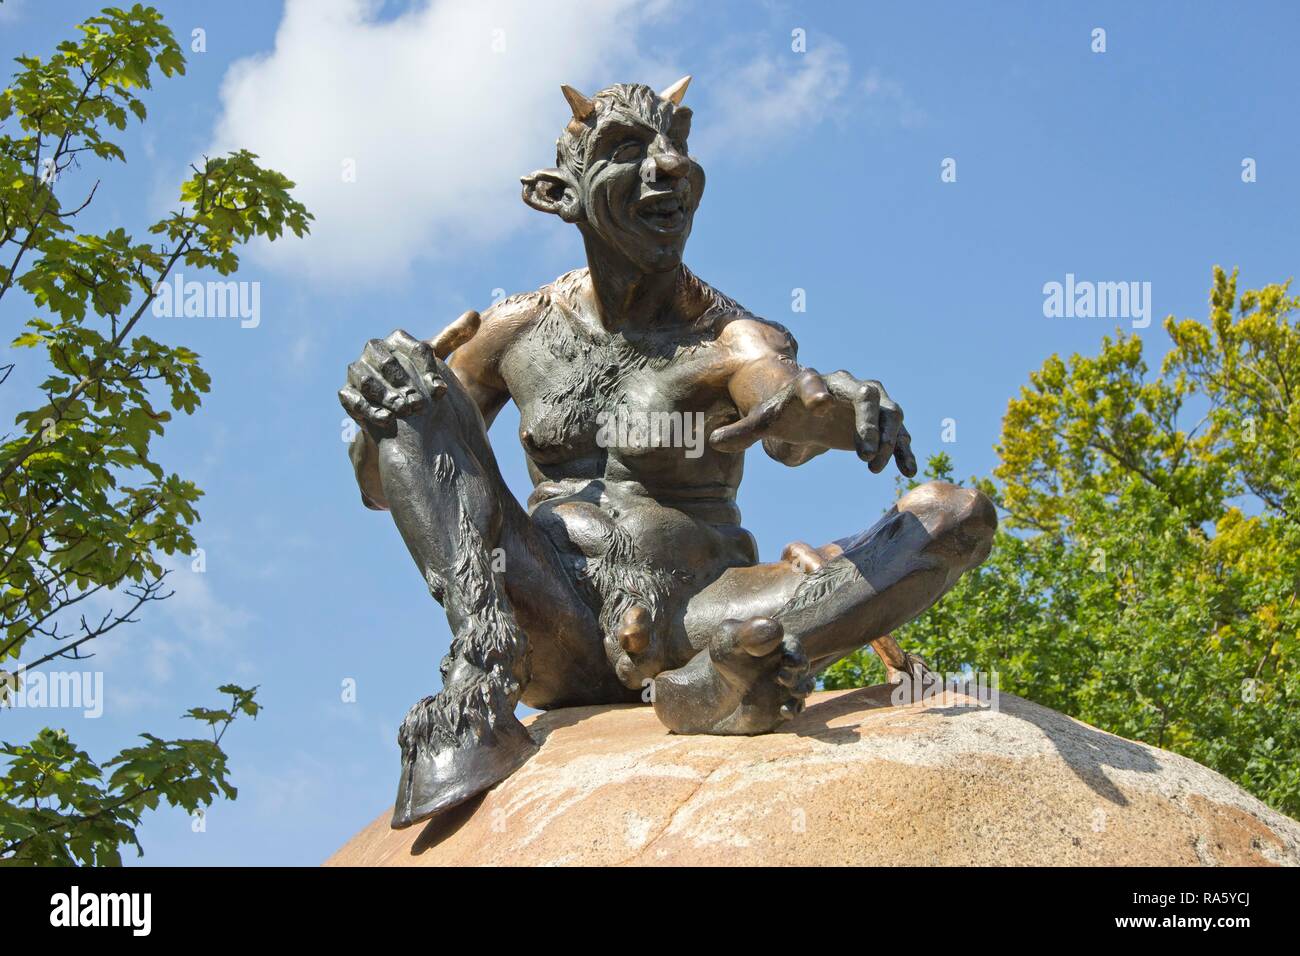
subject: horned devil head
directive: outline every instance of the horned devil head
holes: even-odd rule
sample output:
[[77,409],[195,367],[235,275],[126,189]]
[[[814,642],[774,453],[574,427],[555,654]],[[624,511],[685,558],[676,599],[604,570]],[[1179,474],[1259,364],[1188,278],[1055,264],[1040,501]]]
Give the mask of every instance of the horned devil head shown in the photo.
[[641,84],[619,84],[603,89],[590,99],[568,85],[561,88],[573,115],[557,143],[557,166],[521,177],[524,201],[532,207],[578,225],[588,243],[598,242],[644,272],[670,271],[679,265],[705,183],[703,169],[686,152],[692,111],[681,104],[691,77],[687,75],[660,93]]

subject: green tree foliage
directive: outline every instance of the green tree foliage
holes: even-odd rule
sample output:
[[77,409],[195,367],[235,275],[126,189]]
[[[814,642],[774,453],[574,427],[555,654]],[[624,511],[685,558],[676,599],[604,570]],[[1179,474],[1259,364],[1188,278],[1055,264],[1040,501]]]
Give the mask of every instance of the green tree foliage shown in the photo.
[[228,780],[226,756],[220,745],[225,731],[241,713],[255,718],[259,709],[252,691],[228,684],[219,690],[231,696],[230,706],[220,710],[194,708],[185,716],[209,725],[212,739],[163,740],[151,734],[142,734],[143,744],[125,749],[102,766],[74,746],[65,730],[43,729],[29,745],[0,744],[8,763],[0,787],[0,860],[7,865],[121,865],[120,847],[130,844],[143,854],[135,832],[144,811],[156,808],[162,800],[193,814],[210,805],[219,794],[233,800],[238,793]]
[[[167,598],[163,556],[193,552],[198,488],[153,460],[151,446],[177,412],[192,414],[210,383],[194,351],[140,334],[137,327],[150,308],[157,288],[178,265],[230,274],[238,267],[237,249],[252,238],[306,233],[311,215],[288,193],[293,184],[245,151],[204,161],[181,186],[179,206],[138,239],[119,227],[99,233],[78,232],[75,219],[94,199],[99,186],[76,174],[95,162],[125,162],[124,151],[109,137],[148,115],[140,95],[155,79],[184,73],[182,50],[156,10],[139,5],[129,9],[109,8],[81,23],[78,38],[60,43],[52,57],[18,56],[18,72],[0,95],[0,301],[24,301],[37,312],[13,341],[15,348],[33,350],[49,372],[0,444],[0,663],[5,669],[2,697],[25,675],[52,662],[83,658],[87,645],[134,618],[147,603]],[[220,735],[236,714],[256,715],[252,692],[229,685],[234,704],[228,711],[192,710],[189,716],[215,725],[213,742],[152,737],[100,766],[74,746],[63,731],[45,730],[26,746],[3,745],[8,765],[0,789],[0,859],[28,862],[118,862],[117,845],[134,842],[139,813],[163,800],[190,809],[235,791],[227,784]],[[95,595],[114,604],[103,616],[83,612]],[[68,199],[64,185],[78,180],[80,191]],[[0,386],[15,369],[0,366]]]
[[[973,668],[998,672],[1001,687],[1115,733],[1183,753],[1227,775],[1276,808],[1300,817],[1300,683],[1297,679],[1300,572],[1300,300],[1283,284],[1237,294],[1237,275],[1215,268],[1208,321],[1166,319],[1173,345],[1156,372],[1147,368],[1140,337],[1105,338],[1098,356],[1050,357],[1008,406],[993,480],[978,482],[998,504],[1005,518],[992,556],[928,613],[896,635],[942,672]],[[861,652],[834,666],[825,676],[826,687],[854,686],[879,679],[878,665]],[[931,476],[941,476],[949,464],[931,461]]]

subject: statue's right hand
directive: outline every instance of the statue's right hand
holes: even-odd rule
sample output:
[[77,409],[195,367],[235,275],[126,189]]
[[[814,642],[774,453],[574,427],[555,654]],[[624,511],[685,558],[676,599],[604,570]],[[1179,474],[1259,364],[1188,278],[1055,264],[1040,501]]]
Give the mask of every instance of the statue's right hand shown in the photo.
[[434,346],[398,329],[385,339],[371,339],[366,345],[360,358],[348,367],[346,384],[338,393],[341,404],[350,417],[375,437],[391,435],[396,431],[397,419],[411,417],[427,412],[446,391],[447,385],[442,378]]

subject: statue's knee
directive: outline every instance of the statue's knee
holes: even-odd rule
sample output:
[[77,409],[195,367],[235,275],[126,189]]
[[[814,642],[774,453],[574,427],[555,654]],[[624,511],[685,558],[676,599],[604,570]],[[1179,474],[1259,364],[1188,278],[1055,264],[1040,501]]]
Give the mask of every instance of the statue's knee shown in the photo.
[[912,513],[922,522],[935,545],[951,560],[967,567],[977,564],[988,555],[998,523],[996,510],[991,500],[981,491],[940,481],[935,481],[921,485],[907,493],[898,503],[899,510]]
[[995,507],[987,495],[977,489],[967,488],[959,488],[955,503],[956,517],[959,524],[969,536],[991,543],[998,525],[998,520]]

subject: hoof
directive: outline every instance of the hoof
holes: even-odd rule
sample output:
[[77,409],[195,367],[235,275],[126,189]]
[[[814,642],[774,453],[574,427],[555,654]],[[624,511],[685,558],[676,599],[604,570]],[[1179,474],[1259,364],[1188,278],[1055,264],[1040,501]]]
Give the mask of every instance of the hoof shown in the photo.
[[538,748],[523,725],[511,714],[508,719],[497,722],[491,739],[464,744],[454,747],[439,747],[427,742],[418,743],[411,758],[404,758],[391,825],[392,829],[403,829],[465,802],[506,779],[531,758]]

